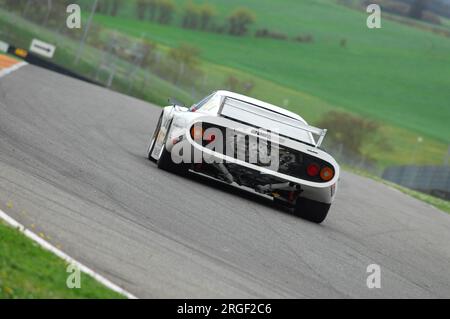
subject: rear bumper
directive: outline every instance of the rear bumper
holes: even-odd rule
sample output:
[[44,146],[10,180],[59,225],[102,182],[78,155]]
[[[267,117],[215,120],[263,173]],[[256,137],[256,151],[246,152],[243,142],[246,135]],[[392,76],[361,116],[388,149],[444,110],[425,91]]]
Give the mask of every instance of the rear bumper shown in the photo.
[[[335,175],[329,182],[314,182],[298,178],[269,169],[265,167],[243,161],[212,150],[199,144],[191,138],[189,128],[195,123],[193,122],[188,125],[184,124],[184,127],[174,126],[170,130],[166,145],[166,149],[172,153],[172,157],[176,163],[184,162],[194,164],[203,162],[204,155],[205,153],[210,161],[222,163],[232,163],[253,171],[257,171],[260,174],[270,175],[279,180],[293,183],[300,186],[302,190],[301,197],[325,203],[331,203],[335,197],[339,175],[339,166],[331,156],[320,149],[304,144],[285,139],[282,144],[311,156],[314,156],[332,163],[335,169]],[[212,123],[232,129],[250,131],[255,129],[228,119],[204,116],[196,119],[195,122],[201,121],[203,122]],[[195,162],[193,156],[179,156],[179,149],[189,150],[190,154],[200,154]],[[185,162],[186,158],[189,158],[189,162]]]
[[[214,152],[211,153],[209,159],[212,159],[216,162],[237,164],[249,170],[256,171],[261,174],[269,175],[278,180],[286,182],[290,182],[300,186],[301,192],[300,196],[312,200],[329,204],[333,201],[336,194],[337,187],[337,183],[335,183],[324,185],[319,184],[320,187],[316,186],[308,185],[307,181],[300,180],[296,178],[265,169],[258,166],[234,159],[224,160],[222,154]],[[181,141],[176,141],[177,147],[185,149],[190,149],[193,153],[196,149],[200,151],[205,148],[198,145],[197,143],[189,141],[183,137]],[[182,157],[178,156],[176,151],[172,152],[174,149],[174,144],[171,142],[166,143],[166,149],[171,152],[172,158],[176,163],[184,162]],[[203,161],[200,161],[196,163],[203,163]],[[173,137],[170,141],[174,140]],[[194,165],[195,163],[189,163]]]

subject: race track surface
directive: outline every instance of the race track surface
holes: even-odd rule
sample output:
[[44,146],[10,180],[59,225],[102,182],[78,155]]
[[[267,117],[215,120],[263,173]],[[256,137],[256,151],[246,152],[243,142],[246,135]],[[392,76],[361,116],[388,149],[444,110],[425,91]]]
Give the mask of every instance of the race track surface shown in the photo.
[[[146,159],[146,149],[161,109],[141,101],[32,66],[26,66],[0,80],[0,209],[37,233],[43,233],[54,244],[73,257],[139,297],[163,298],[228,297],[275,297],[364,297],[368,298],[393,297],[450,297],[450,216],[430,206],[374,181],[348,173],[342,174],[338,197],[328,217],[322,225],[313,224],[272,206],[266,201],[250,195],[245,195],[201,178],[183,178],[160,170]],[[368,289],[366,285],[366,267],[373,262],[381,266],[381,289]]]

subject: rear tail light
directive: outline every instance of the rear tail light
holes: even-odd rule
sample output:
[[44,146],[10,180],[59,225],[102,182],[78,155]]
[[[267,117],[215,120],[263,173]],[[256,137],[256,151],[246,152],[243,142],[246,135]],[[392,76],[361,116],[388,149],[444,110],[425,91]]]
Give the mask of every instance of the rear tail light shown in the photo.
[[205,139],[205,141],[209,142],[213,142],[216,138],[217,137],[213,134],[210,134],[206,135],[204,139]]
[[200,123],[197,124],[191,127],[191,131],[190,132],[192,139],[198,142],[199,144],[201,141],[204,147],[207,144],[211,143],[216,140],[217,136],[217,134],[215,130],[211,130],[211,126],[209,129],[204,128]]
[[191,129],[191,136],[193,140],[201,141],[203,137],[204,130],[200,126],[196,126],[194,125]]
[[314,163],[307,165],[307,170],[306,170],[308,175],[312,177],[317,176],[319,174],[320,170],[320,168],[318,164]]
[[331,180],[334,176],[334,172],[332,168],[328,166],[322,166],[317,163],[312,163],[307,166],[306,171],[307,175],[311,177],[316,177],[316,178],[320,177],[321,180],[326,182]]
[[322,168],[320,172],[320,176],[322,180],[327,181],[331,180],[334,176],[334,174],[333,170],[329,167],[326,166]]

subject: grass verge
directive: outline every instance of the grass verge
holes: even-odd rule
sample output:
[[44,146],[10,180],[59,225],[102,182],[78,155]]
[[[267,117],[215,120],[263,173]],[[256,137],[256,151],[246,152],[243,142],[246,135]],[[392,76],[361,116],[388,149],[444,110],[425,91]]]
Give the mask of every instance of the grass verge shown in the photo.
[[124,298],[124,297],[108,289],[86,274],[81,273],[81,289],[69,289],[66,285],[66,281],[69,274],[66,271],[68,264],[64,261],[50,252],[45,250],[19,232],[18,230],[8,226],[2,221],[0,221],[0,299],[70,299],[99,298],[109,299]]

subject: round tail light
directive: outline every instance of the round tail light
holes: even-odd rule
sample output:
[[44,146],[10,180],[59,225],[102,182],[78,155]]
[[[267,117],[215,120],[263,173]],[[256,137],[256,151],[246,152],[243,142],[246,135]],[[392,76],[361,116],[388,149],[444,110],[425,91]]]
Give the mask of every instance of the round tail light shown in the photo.
[[205,136],[205,141],[210,142],[216,141],[215,140],[216,136],[213,134],[207,134],[209,135]]
[[202,140],[204,131],[203,131],[202,127],[198,126],[193,126],[191,129],[191,136],[193,140],[201,141]]
[[334,174],[333,170],[329,167],[326,166],[322,168],[320,172],[320,176],[322,180],[327,181],[331,180],[334,176]]
[[306,170],[308,175],[312,177],[317,176],[319,174],[320,170],[320,168],[318,164],[314,163],[307,165],[307,170]]

